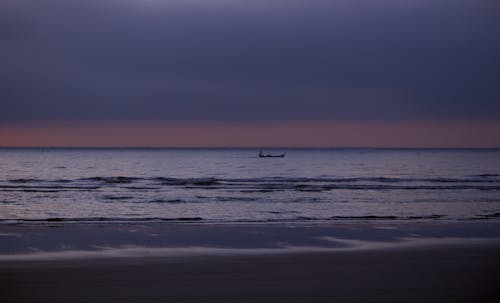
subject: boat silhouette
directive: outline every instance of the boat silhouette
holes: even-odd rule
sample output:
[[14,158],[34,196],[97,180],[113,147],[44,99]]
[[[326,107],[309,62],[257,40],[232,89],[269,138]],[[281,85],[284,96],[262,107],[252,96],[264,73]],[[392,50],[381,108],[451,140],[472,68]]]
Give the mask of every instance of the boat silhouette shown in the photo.
[[278,154],[264,154],[261,149],[261,151],[259,153],[259,158],[281,158],[285,157],[286,153]]

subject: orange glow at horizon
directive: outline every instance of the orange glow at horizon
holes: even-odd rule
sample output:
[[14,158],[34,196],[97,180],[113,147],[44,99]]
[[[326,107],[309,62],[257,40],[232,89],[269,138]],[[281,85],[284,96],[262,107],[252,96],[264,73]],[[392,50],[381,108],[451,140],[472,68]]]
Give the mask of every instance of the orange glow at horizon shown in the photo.
[[500,147],[500,122],[496,121],[483,122],[458,121],[438,122],[261,122],[198,122],[57,122],[26,125],[0,125],[0,146],[33,147],[430,147]]

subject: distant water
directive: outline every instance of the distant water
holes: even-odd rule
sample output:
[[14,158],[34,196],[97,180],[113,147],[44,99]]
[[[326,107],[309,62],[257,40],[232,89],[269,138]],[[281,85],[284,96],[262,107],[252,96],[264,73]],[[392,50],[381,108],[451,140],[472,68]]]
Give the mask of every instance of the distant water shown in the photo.
[[0,222],[102,222],[133,221],[261,222],[402,220],[407,221],[446,220],[500,220],[500,150],[339,149],[323,150],[266,150],[265,152],[287,152],[286,158],[257,158],[258,150],[242,149],[0,149]]

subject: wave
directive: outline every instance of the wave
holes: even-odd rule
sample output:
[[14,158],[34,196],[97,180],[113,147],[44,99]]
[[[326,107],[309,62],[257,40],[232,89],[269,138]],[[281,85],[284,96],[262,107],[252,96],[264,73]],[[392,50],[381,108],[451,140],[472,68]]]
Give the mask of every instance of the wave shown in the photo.
[[291,210],[286,210],[288,211],[269,211],[266,213],[275,214],[294,214],[299,213],[299,212]]
[[163,187],[173,186],[188,189],[205,189],[209,190],[218,189],[236,191],[244,193],[266,193],[280,191],[319,192],[335,190],[469,190],[496,191],[500,190],[500,181],[496,174],[484,174],[471,177],[452,178],[434,177],[416,178],[374,177],[355,177],[341,178],[321,177],[317,178],[301,177],[225,178],[204,177],[193,178],[153,177],[149,178],[118,176],[104,177],[97,176],[88,178],[48,180],[32,179],[13,179],[0,182],[0,191],[50,192],[65,191],[93,191],[103,189],[107,187],[117,187],[131,191],[138,191],[159,190]]
[[[242,219],[229,222],[238,223],[272,223],[295,222],[317,222],[340,221],[344,221],[348,222],[355,221],[408,221],[435,220],[444,219],[448,216],[439,214],[430,214],[432,215],[412,216],[404,216],[382,215],[372,215],[350,216],[342,216],[320,217],[298,216],[291,218],[274,218],[252,219]],[[267,213],[274,214],[291,214],[296,212],[291,211],[285,212],[271,211]]]
[[37,179],[25,178],[19,178],[17,179],[13,179],[9,180],[9,182],[14,183],[25,183],[36,182],[41,181]]
[[494,174],[488,173],[490,174],[483,174],[473,175],[473,177],[489,178],[492,177],[500,177],[500,174]]
[[169,203],[174,204],[183,203],[187,203],[187,201],[180,199],[155,199],[148,202],[151,203]]
[[191,185],[206,186],[218,184],[218,181],[224,179],[218,179],[209,177],[205,178],[175,178],[158,177],[152,179],[158,181],[162,184],[165,185]]
[[140,180],[142,178],[133,177],[115,176],[113,177],[95,177],[78,179],[76,180],[90,181],[94,181],[112,184],[131,183],[136,180]]
[[488,186],[466,185],[440,186],[431,186],[427,185],[415,186],[402,186],[380,185],[375,185],[363,184],[361,185],[325,185],[319,186],[315,185],[285,186],[270,188],[261,188],[257,187],[251,188],[246,188],[240,191],[243,193],[264,193],[287,190],[293,190],[303,192],[320,192],[336,190],[409,190],[407,191],[416,190],[470,190],[493,191],[500,191],[500,186]]
[[0,223],[94,223],[117,222],[192,222],[201,221],[204,219],[200,217],[183,217],[173,218],[151,217],[133,218],[101,217],[72,218],[71,218],[51,217],[53,218],[25,219],[0,219]]
[[117,196],[107,195],[103,197],[103,199],[108,200],[129,200],[135,198],[131,196]]
[[92,191],[96,190],[100,188],[99,186],[70,186],[48,185],[15,185],[17,186],[11,185],[0,185],[0,191],[5,192],[49,192],[56,193],[54,192],[73,191]]
[[225,197],[221,196],[219,197],[215,197],[215,200],[222,202],[232,202],[237,201],[246,202],[255,201],[259,199],[260,198],[252,197],[237,197],[231,196]]
[[319,221],[317,220],[326,221],[336,221],[340,220],[340,221],[363,220],[361,221],[370,220],[405,220],[403,221],[412,220],[432,220],[441,219],[447,216],[446,215],[436,214],[430,214],[432,215],[414,216],[405,216],[383,215],[372,215],[350,216],[334,216],[323,218],[300,216],[296,217],[297,220],[302,221]]
[[98,186],[68,186],[48,185],[32,185],[34,186],[28,185],[16,185],[18,186],[10,185],[0,185],[0,188],[7,188],[5,189],[14,188],[19,188],[34,189],[32,188],[39,189],[96,189],[101,188]]
[[479,218],[486,219],[496,219],[500,218],[500,212],[498,212],[489,214],[478,215]]
[[126,186],[122,188],[133,190],[144,191],[153,190],[157,190],[161,188],[159,187],[155,187],[139,186]]
[[[0,219],[0,224],[41,224],[45,223],[49,224],[58,223],[76,224],[111,223],[209,223],[279,223],[324,222],[341,222],[364,221],[370,222],[377,221],[388,221],[395,222],[402,221],[409,222],[414,221],[457,220],[442,214],[429,214],[431,215],[409,216],[381,215],[338,216],[322,217],[298,216],[287,218],[274,218],[264,217],[259,219],[246,218],[222,220],[207,219],[200,217],[174,217],[170,218],[162,217],[58,217],[40,218],[4,219]],[[475,215],[468,218],[463,218],[458,220],[496,220],[500,219],[500,213],[491,213],[493,214]],[[298,213],[294,211],[268,211],[267,213],[274,215],[286,214],[290,215]]]
[[402,217],[391,215],[384,216],[378,215],[374,215],[352,216],[333,216],[326,218],[322,218],[308,217],[300,216],[295,219],[302,220],[308,220],[306,221],[313,220],[410,220],[433,219],[439,219],[445,217],[445,215],[441,215],[435,214],[436,215],[416,216],[408,216]]
[[326,177],[268,177],[246,178],[222,178],[208,177],[186,178],[164,177],[140,177],[112,176],[106,177],[100,176],[84,178],[47,180],[30,178],[23,178],[4,180],[11,183],[26,183],[45,182],[52,183],[89,182],[94,182],[112,184],[132,183],[138,181],[151,181],[167,185],[214,185],[222,183],[271,183],[275,182],[298,183],[347,183],[366,182],[389,183],[427,182],[442,183],[489,183],[496,182],[500,183],[500,174],[479,174],[468,177],[451,178],[447,177],[428,177],[418,178],[386,177],[382,176],[376,177],[340,177],[336,178]]
[[[152,217],[128,218],[130,217],[101,217],[65,218],[61,217],[41,218],[31,219],[27,218],[23,219],[0,219],[0,224],[12,224],[35,223],[81,223],[85,224],[98,223],[140,223],[183,222],[189,223],[192,222],[220,223],[224,222],[229,223],[251,223],[296,222],[307,222],[316,221],[320,222],[331,221],[373,221],[402,220],[406,221],[410,220],[433,219],[439,219],[445,217],[444,215],[437,215],[408,217],[386,216],[367,215],[365,216],[335,216],[323,218],[317,217],[297,216],[293,218],[273,218],[251,219],[228,220],[218,221],[204,219],[201,217],[180,217],[174,218]],[[273,214],[292,214],[295,212],[270,212]]]

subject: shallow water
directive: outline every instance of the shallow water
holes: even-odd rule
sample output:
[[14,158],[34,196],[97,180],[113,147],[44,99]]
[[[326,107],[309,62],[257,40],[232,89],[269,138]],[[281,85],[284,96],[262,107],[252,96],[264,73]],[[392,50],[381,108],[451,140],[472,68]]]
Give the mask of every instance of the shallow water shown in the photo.
[[500,150],[342,149],[304,150],[297,149],[264,151],[274,153],[287,152],[286,158],[257,158],[258,150],[244,149],[0,149],[0,220],[5,223],[18,222],[60,222],[173,221],[222,222],[341,221],[394,220],[414,221],[423,220],[500,220]]

